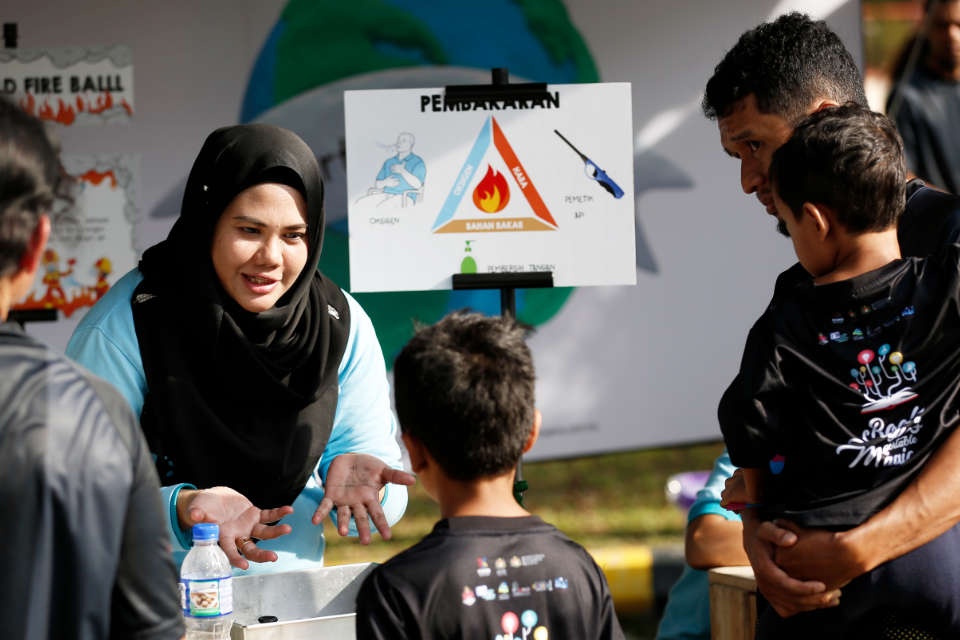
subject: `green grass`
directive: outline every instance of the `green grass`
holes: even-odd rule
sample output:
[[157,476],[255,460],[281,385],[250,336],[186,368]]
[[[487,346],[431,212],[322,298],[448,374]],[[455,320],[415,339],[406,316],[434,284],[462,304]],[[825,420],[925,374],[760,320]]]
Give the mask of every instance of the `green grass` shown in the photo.
[[[588,548],[608,546],[625,543],[641,543],[651,545],[682,542],[685,515],[666,500],[664,489],[668,477],[677,472],[710,468],[722,449],[722,443],[709,444],[620,453],[582,458],[524,464],[524,476],[530,486],[524,500],[526,508],[561,529],[570,537]],[[409,505],[404,516],[393,529],[393,539],[385,542],[378,537],[367,547],[351,538],[341,538],[328,530],[326,560],[328,565],[370,561],[381,562],[416,542],[429,532],[439,517],[439,508],[418,485],[410,489]]]

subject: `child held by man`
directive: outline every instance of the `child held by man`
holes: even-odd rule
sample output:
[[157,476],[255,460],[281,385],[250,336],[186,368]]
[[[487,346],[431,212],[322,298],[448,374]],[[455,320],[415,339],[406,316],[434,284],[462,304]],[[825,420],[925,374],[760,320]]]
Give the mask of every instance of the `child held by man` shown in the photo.
[[[748,503],[743,517],[767,519],[783,517],[802,526],[833,530],[838,535],[870,519],[906,487],[960,419],[960,247],[952,244],[931,258],[900,258],[896,221],[905,204],[905,167],[902,141],[888,118],[853,104],[819,111],[803,119],[788,142],[775,152],[769,172],[778,216],[791,237],[799,263],[779,276],[771,303],[750,331],[739,372],[725,393],[719,406],[720,423],[733,463],[742,468]],[[922,547],[870,571],[843,587],[839,607],[800,614],[785,621],[770,608],[761,612],[757,637],[870,637],[872,628],[898,627],[920,634],[912,637],[951,637],[960,630],[960,534],[955,527]],[[876,619],[878,604],[885,614]]]

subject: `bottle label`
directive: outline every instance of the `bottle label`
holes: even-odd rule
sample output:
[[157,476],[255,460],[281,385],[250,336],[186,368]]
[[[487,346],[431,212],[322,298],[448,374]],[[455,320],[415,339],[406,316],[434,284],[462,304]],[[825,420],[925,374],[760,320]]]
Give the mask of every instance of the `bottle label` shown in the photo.
[[227,577],[201,580],[193,579],[180,579],[181,608],[184,616],[205,618],[223,616],[232,613],[232,577]]

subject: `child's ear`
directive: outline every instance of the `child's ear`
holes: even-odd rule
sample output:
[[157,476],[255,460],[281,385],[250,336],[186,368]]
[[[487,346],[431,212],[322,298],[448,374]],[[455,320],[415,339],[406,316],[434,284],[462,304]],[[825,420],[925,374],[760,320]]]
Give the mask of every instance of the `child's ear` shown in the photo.
[[50,217],[43,215],[39,217],[37,226],[32,233],[27,246],[21,258],[20,265],[20,270],[28,274],[32,277],[39,265],[41,257],[46,246],[51,230],[51,226]]
[[407,450],[410,459],[412,471],[417,474],[421,473],[428,463],[427,457],[425,453],[425,448],[421,442],[415,437],[406,432],[402,432],[401,437]]
[[828,209],[824,206],[806,202],[802,206],[801,215],[805,223],[812,225],[817,237],[822,241],[826,238],[830,231],[832,226],[832,218]]
[[542,414],[538,409],[534,409],[534,418],[531,432],[523,449],[523,453],[527,453],[534,445],[538,437],[542,423]]

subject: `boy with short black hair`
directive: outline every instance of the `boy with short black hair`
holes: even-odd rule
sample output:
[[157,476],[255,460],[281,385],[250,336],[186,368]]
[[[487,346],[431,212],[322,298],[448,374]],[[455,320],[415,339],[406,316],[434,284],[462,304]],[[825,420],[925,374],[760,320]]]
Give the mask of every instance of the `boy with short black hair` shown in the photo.
[[[765,518],[785,517],[802,526],[844,531],[859,525],[892,501],[910,482],[957,423],[960,380],[960,247],[953,244],[929,259],[900,258],[896,222],[904,206],[905,167],[902,141],[888,118],[853,104],[815,112],[799,124],[790,139],[774,153],[770,173],[777,215],[788,230],[800,263],[779,277],[771,304],[750,331],[739,373],[720,401],[719,419],[733,463],[743,468],[749,498]],[[860,577],[844,588],[839,607],[801,614],[785,621],[769,609],[761,614],[757,637],[860,637],[891,626],[927,634],[960,632],[960,591],[953,585],[960,572],[956,551],[960,538],[955,527],[931,542]]]
[[393,370],[397,414],[413,470],[428,493],[439,503],[442,518],[422,541],[381,565],[367,578],[357,598],[357,638],[463,638],[543,640],[550,638],[624,638],[603,573],[584,549],[516,503],[512,491],[514,472],[522,454],[534,445],[542,419],[534,403],[535,374],[531,353],[524,340],[528,331],[513,319],[459,311],[449,314],[436,324],[419,330],[398,356]]

